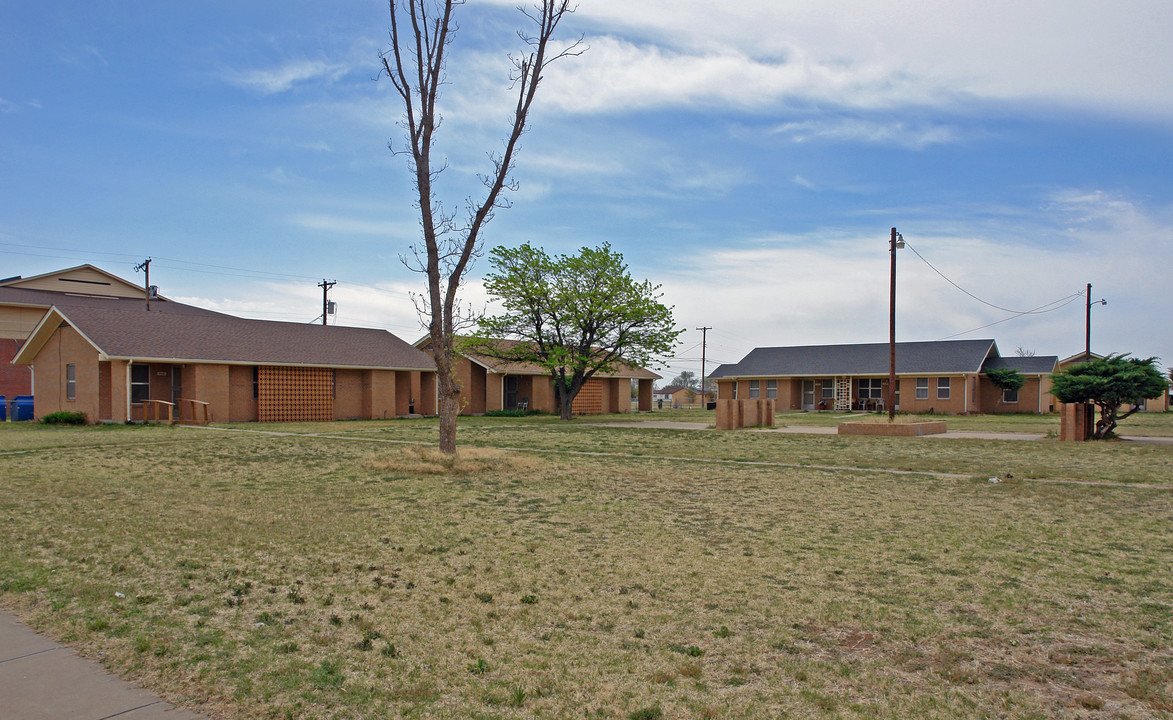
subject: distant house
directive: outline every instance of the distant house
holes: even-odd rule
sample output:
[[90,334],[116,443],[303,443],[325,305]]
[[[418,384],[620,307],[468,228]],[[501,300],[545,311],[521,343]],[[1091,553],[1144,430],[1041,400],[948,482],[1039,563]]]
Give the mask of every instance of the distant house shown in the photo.
[[[220,421],[281,421],[395,417],[413,412],[427,414],[435,413],[434,364],[430,358],[387,331],[243,319],[152,296],[148,312],[143,289],[89,265],[30,278],[0,281],[0,325],[6,333],[0,346],[20,373],[21,394],[33,394],[35,417],[58,411],[84,412],[91,422],[142,420],[167,405],[173,413],[198,411]],[[420,395],[412,396],[412,386],[424,388]]]
[[654,399],[662,400],[665,405],[672,408],[686,408],[701,407],[710,393],[703,393],[696,389],[680,386],[669,386],[654,392]]
[[[948,414],[1014,412],[1047,413],[1057,405],[1050,391],[1050,377],[1058,368],[1058,357],[1002,357],[993,339],[925,342],[896,343],[896,409],[911,412],[932,412]],[[719,399],[756,398],[773,399],[777,410],[883,410],[888,387],[889,345],[885,343],[755,348],[738,363],[719,366],[709,377],[717,382]],[[992,368],[1016,368],[1027,380],[1021,389],[1014,392],[998,390],[984,373]]]
[[681,386],[668,386],[653,391],[653,401],[657,403],[667,403],[670,408],[675,393],[682,389]]
[[[555,392],[553,379],[545,368],[535,364],[504,361],[474,352],[463,351],[456,364],[456,373],[461,386],[461,415],[476,415],[498,410],[530,409],[554,414],[559,412],[559,404]],[[638,411],[645,412],[652,410],[654,381],[661,376],[646,369],[621,363],[612,373],[597,374],[587,381],[573,401],[572,412],[577,415],[588,414],[625,413],[632,411],[631,386],[633,381],[638,383]],[[415,342],[415,347],[430,353],[431,349],[430,335]]]

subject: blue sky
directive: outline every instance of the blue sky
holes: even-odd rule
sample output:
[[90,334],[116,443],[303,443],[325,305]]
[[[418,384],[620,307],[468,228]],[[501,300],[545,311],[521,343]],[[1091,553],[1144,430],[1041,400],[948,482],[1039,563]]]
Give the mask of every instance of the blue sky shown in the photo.
[[[697,0],[583,0],[564,26],[567,39],[582,34],[591,49],[548,70],[518,163],[520,190],[487,229],[486,247],[530,241],[558,253],[608,241],[627,258],[634,275],[660,283],[685,335],[665,374],[700,369],[700,326],[710,326],[708,362],[735,362],[754,346],[887,341],[888,231],[894,225],[927,262],[984,303],[960,292],[907,248],[899,256],[898,336],[902,340],[993,337],[1005,355],[1020,347],[1061,357],[1083,350],[1084,299],[1032,316],[1007,312],[1051,306],[1094,283],[1093,350],[1160,356],[1173,366],[1169,292],[1173,237],[1173,3],[1155,1],[997,0],[960,8],[956,2],[743,1],[728,9]],[[320,311],[319,279],[332,278],[341,324],[384,327],[412,341],[422,334],[409,294],[424,286],[399,260],[419,235],[407,163],[386,148],[402,139],[392,87],[375,79],[388,25],[386,3],[224,2],[0,2],[0,275],[27,276],[87,261],[133,280],[135,263],[152,256],[152,281],[169,297],[248,316],[308,322]],[[509,103],[506,53],[517,50],[514,0],[472,0],[460,9],[437,152],[449,161],[439,192],[451,206],[476,190],[486,151],[500,147]],[[472,269],[466,300],[482,308],[484,260]]]

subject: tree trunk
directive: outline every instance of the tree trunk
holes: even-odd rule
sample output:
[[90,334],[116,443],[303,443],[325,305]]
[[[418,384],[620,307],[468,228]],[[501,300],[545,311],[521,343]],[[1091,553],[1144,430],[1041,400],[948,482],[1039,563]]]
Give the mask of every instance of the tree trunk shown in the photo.
[[1093,439],[1098,440],[1103,440],[1113,431],[1116,426],[1116,410],[1114,407],[1110,408],[1106,405],[1097,405],[1099,412],[1099,418],[1096,423]]
[[455,376],[454,367],[454,354],[451,349],[439,347],[433,342],[433,354],[437,370],[437,390],[439,405],[439,448],[442,453],[449,455],[456,454],[456,445],[457,417],[460,411],[460,386]]
[[442,453],[452,455],[456,453],[456,440],[457,418],[460,408],[459,398],[440,395],[440,403],[439,448]]

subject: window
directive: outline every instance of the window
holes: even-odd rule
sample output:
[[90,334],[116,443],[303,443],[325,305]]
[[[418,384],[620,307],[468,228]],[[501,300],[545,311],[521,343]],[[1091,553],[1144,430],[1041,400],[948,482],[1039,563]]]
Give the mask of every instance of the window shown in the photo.
[[738,388],[739,384],[736,380],[732,384],[732,399],[738,399]]
[[821,399],[826,400],[831,400],[835,399],[835,393],[834,382],[830,379],[824,379],[820,381],[821,383]]
[[859,397],[861,400],[872,399],[878,400],[883,398],[882,383],[882,378],[865,378],[859,380]]
[[749,380],[749,397],[752,399],[756,399],[760,397],[760,380]]
[[915,399],[920,400],[925,400],[929,399],[929,379],[926,377],[921,377],[915,379]]
[[68,400],[76,400],[76,368],[75,364],[67,364],[66,369],[66,396]]
[[1018,390],[1004,389],[1003,392],[1003,402],[1009,404],[1018,403],[1019,399],[1019,395]]
[[136,364],[131,366],[131,400],[132,404],[141,404],[150,399],[150,366],[145,364]]
[[948,400],[951,396],[951,378],[945,377],[939,377],[937,380],[937,399],[942,400]]
[[777,398],[777,379],[767,380],[767,392],[766,397],[772,399]]

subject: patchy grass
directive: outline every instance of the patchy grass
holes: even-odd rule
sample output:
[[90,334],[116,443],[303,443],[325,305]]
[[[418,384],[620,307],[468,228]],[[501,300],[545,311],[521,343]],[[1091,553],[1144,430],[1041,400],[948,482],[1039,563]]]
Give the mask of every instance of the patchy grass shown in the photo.
[[[915,464],[944,471],[1026,453],[1057,476],[1085,479],[1106,461],[1130,476],[1173,459],[1173,449],[1097,443],[1108,455],[1082,455],[1089,445],[910,440],[887,451],[872,439],[737,433],[699,433],[583,427],[510,418],[462,423],[463,453],[450,465],[429,450],[375,441],[435,438],[434,420],[282,427],[344,439],[162,428],[164,444],[141,444],[141,428],[56,430],[59,450],[0,456],[0,605],[114,670],[218,718],[498,718],[1055,717],[1168,718],[1173,672],[1172,491],[1148,488],[1033,483],[661,459],[665,455],[788,462]],[[493,445],[629,453],[632,457],[473,449]],[[3,442],[44,445],[15,431]]]
[[[465,447],[486,447],[529,450],[550,453],[600,453],[615,456],[674,457],[710,460],[778,463],[808,466],[839,466],[883,470],[941,472],[987,477],[1143,484],[1173,485],[1173,446],[1120,442],[1061,443],[1056,440],[1039,441],[880,437],[792,434],[747,431],[717,432],[646,428],[634,423],[621,427],[598,426],[596,421],[567,423],[554,419],[524,419],[462,418],[458,438]],[[435,442],[437,429],[434,420],[332,424],[282,427],[285,432],[321,433],[374,443]],[[1173,425],[1173,415],[1160,415],[1168,425]]]

